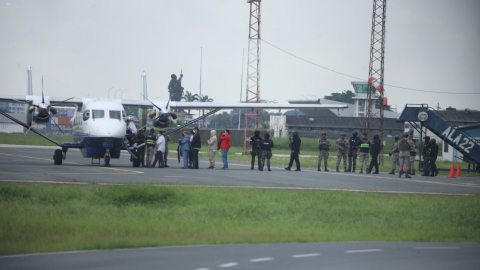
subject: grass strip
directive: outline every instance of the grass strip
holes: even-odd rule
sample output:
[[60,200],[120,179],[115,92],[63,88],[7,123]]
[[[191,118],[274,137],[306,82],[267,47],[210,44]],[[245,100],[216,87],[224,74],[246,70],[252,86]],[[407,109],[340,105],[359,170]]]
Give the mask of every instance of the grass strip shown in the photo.
[[210,244],[256,243],[338,241],[417,241],[440,242],[480,242],[480,196],[437,196],[393,195],[319,191],[293,191],[192,187],[163,187],[144,185],[105,186],[91,185],[79,187],[71,186],[21,185],[0,185],[0,253],[18,253],[159,246]]

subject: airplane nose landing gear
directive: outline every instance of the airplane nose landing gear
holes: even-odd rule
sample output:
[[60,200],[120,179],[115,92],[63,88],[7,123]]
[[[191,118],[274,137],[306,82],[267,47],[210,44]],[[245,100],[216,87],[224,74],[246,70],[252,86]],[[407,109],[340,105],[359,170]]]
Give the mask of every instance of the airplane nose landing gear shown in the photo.
[[106,151],[104,158],[104,167],[110,167],[110,148],[107,148]]

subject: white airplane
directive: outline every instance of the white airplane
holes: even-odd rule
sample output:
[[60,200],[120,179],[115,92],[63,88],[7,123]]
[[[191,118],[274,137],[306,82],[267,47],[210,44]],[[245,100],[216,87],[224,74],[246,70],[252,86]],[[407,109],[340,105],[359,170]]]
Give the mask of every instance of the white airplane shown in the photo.
[[[207,102],[172,102],[140,100],[123,100],[83,98],[44,97],[11,95],[0,95],[0,101],[13,102],[20,102],[33,104],[47,100],[52,103],[62,106],[75,106],[75,113],[70,122],[74,129],[72,142],[59,143],[44,135],[19,120],[14,118],[7,114],[0,111],[0,113],[26,128],[30,128],[34,132],[62,148],[55,150],[53,158],[55,165],[61,165],[66,158],[66,152],[71,148],[79,148],[84,158],[91,158],[92,160],[104,158],[104,166],[110,166],[110,158],[119,159],[121,150],[128,150],[125,144],[126,122],[126,115],[124,106],[133,106],[143,109],[149,109],[153,107],[153,111],[149,115],[155,127],[165,128],[169,127],[171,119],[175,119],[176,115],[172,110],[187,109],[207,109],[212,111],[202,116],[197,118],[167,132],[169,134],[198,121],[222,109],[303,109],[343,109],[348,107],[343,105],[315,104],[287,104],[265,103],[229,103]],[[48,110],[48,106],[44,108],[37,104],[37,108]],[[137,158],[130,152],[135,159]]]

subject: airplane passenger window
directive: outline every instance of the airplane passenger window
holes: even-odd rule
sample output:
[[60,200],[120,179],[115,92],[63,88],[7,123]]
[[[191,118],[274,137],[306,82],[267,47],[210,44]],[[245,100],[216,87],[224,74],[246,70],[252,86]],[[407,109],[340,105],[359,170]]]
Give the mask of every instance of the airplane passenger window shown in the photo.
[[109,115],[111,119],[114,119],[121,120],[121,115],[120,111],[109,111]]
[[93,119],[103,118],[105,117],[104,114],[104,110],[92,110]]

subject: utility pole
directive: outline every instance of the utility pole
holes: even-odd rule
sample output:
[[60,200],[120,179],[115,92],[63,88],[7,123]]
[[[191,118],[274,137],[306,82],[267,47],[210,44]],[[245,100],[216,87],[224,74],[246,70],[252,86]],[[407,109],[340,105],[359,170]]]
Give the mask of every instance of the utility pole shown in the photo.
[[[260,34],[261,14],[261,0],[246,0],[250,5],[249,34],[247,66],[246,97],[245,102],[259,103],[260,99],[260,52],[261,38]],[[255,130],[259,128],[260,115],[259,110],[250,110],[246,109],[245,112],[244,141],[243,154],[247,154],[247,140]]]
[[[383,142],[384,138],[383,124],[384,110],[384,63],[385,41],[386,5],[386,0],[373,0],[373,7],[372,24],[371,37],[370,58],[368,79],[367,94],[368,99],[367,106],[367,110],[365,131],[370,139],[370,132],[374,130],[378,130],[379,139]],[[375,105],[378,100],[380,103],[379,110],[375,112]],[[380,155],[380,162],[383,166],[383,150]],[[377,85],[377,87],[373,87],[373,85]],[[377,89],[379,93],[375,93]]]

